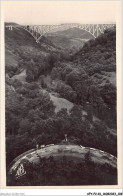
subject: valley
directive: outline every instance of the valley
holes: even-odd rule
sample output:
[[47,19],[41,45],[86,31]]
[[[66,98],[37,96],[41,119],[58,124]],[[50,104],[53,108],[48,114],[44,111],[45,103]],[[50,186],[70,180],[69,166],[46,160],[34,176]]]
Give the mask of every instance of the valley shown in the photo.
[[[63,31],[53,32],[42,37],[38,45],[32,36],[26,31],[20,28],[15,28],[11,31],[5,28],[5,66],[6,76],[5,80],[6,86],[6,161],[7,168],[14,159],[21,154],[31,149],[36,148],[36,145],[48,145],[53,144],[58,145],[65,140],[64,138],[66,134],[69,142],[64,145],[78,145],[99,149],[117,157],[117,127],[116,88],[116,27],[108,29],[105,32],[94,39],[90,34],[82,30],[75,28]],[[104,172],[108,170],[111,175],[114,175],[113,182],[116,183],[115,177],[116,173],[109,163],[109,166],[104,165]],[[97,170],[101,167],[92,162],[89,164]],[[83,179],[82,184],[90,183],[89,179]],[[88,161],[83,168],[83,172],[87,171],[87,167]],[[95,183],[97,183],[99,177],[98,174]],[[107,178],[111,179],[110,174],[104,174],[110,176]],[[89,154],[89,160],[92,158]],[[55,164],[53,160],[50,163]],[[74,164],[70,167],[74,168]],[[60,163],[58,164],[61,168]],[[111,170],[112,174],[109,171]]]

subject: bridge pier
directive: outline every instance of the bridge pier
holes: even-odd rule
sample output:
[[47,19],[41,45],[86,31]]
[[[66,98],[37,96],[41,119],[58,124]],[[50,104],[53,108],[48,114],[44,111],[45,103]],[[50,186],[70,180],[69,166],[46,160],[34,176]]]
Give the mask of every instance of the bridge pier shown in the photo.
[[37,41],[36,39],[36,43],[39,43],[38,39]]

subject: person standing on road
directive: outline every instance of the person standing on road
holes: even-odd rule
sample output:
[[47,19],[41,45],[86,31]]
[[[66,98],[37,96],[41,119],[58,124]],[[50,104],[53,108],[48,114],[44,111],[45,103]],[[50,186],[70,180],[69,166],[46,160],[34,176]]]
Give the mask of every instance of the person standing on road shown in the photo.
[[36,147],[37,151],[39,149],[39,145],[37,143]]

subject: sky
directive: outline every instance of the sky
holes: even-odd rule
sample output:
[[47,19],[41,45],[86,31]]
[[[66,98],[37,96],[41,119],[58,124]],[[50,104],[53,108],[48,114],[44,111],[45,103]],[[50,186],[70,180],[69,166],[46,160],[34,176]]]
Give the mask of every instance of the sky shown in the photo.
[[116,17],[117,9],[118,2],[114,1],[61,1],[11,1],[2,1],[2,9],[4,17],[4,21],[7,22],[15,22],[19,24],[28,25],[34,25],[51,24],[72,23],[91,24],[102,23],[106,24],[111,23],[115,23],[116,21]]

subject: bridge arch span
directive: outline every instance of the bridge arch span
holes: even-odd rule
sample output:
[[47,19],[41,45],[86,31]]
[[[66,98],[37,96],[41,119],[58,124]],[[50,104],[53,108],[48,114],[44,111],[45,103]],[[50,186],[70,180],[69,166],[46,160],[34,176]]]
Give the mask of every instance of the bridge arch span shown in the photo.
[[76,27],[77,28],[84,30],[89,33],[95,38],[99,36],[100,34],[104,33],[105,30],[111,27],[115,26],[115,24],[86,24],[70,23],[72,24],[68,24],[52,25],[34,25],[20,26],[20,25],[18,26],[26,30],[27,31],[33,36],[37,43],[39,42],[42,36],[48,33],[53,31],[54,30],[58,31],[59,30],[65,30]]
[[[53,28],[52,30],[49,30],[43,34],[40,35],[40,36],[36,41],[38,44],[39,42],[43,35],[44,37],[44,35],[49,33],[56,29],[60,29],[59,30],[61,29],[59,27],[55,27],[57,28]],[[86,29],[84,29],[78,26],[72,26],[74,27],[69,27],[69,29],[76,28],[82,29],[83,30],[89,33],[95,38],[96,38],[92,32],[90,32]]]

